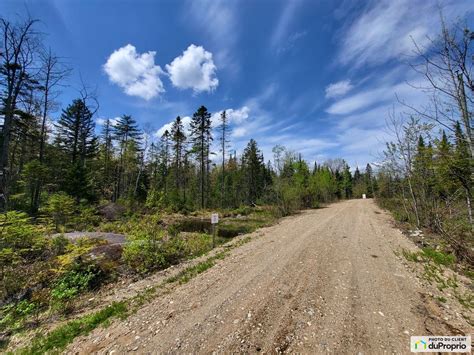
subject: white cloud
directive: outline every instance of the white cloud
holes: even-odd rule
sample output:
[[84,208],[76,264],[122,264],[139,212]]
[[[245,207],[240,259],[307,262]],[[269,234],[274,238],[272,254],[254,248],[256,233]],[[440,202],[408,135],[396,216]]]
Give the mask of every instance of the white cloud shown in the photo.
[[[249,117],[250,109],[248,106],[244,106],[238,109],[234,109],[230,108],[225,110],[227,119],[228,119],[228,123],[234,125],[238,125],[244,123]],[[223,110],[216,112],[211,116],[212,127],[217,127],[220,123],[220,118],[223,111]]]
[[110,81],[121,87],[127,95],[140,97],[146,100],[152,99],[165,91],[160,76],[163,72],[160,66],[156,65],[154,60],[156,52],[151,51],[141,54],[137,53],[136,48],[130,44],[116,50],[110,55],[103,67],[108,76]]
[[[159,138],[164,134],[167,129],[169,133],[170,132],[174,121],[172,121],[165,124],[156,131],[155,136]],[[185,133],[188,134],[190,128],[191,118],[190,116],[186,116],[181,118]]]
[[175,58],[171,63],[166,65],[166,69],[170,76],[171,81],[174,86],[181,89],[192,89],[197,93],[205,91],[212,91],[217,87],[219,82],[216,76],[216,67],[213,61],[212,54],[204,49],[202,46],[198,46],[191,44],[183,53],[181,56]]
[[[433,36],[437,34],[440,28],[438,3],[434,1],[390,0],[381,0],[374,2],[370,2],[368,6],[359,17],[352,21],[342,34],[341,49],[339,53],[339,61],[344,64],[349,64],[359,67],[363,65],[372,65],[384,63],[392,59],[399,59],[406,55],[413,55],[413,41],[422,46],[429,44],[428,35]],[[445,0],[443,4],[443,14],[449,22],[458,16],[462,16],[474,10],[474,2],[466,0]]]
[[334,83],[332,83],[326,87],[325,92],[325,97],[328,98],[333,98],[345,95],[347,93],[353,88],[353,86],[350,81],[351,80],[344,80]]

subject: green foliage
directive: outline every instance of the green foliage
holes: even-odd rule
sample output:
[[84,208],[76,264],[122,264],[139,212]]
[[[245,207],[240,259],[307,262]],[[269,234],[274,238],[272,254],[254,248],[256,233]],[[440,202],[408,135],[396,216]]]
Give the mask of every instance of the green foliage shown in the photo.
[[101,218],[97,214],[97,210],[93,207],[86,204],[81,204],[78,208],[78,213],[71,220],[71,222],[74,226],[74,230],[85,231],[92,229],[100,224]]
[[42,240],[39,236],[39,230],[31,224],[31,218],[26,213],[14,211],[10,211],[5,214],[0,215],[0,249],[6,248],[10,248],[23,254],[26,253],[31,253],[32,250],[40,251],[42,247]]
[[59,192],[61,193],[56,193],[49,196],[47,203],[43,210],[51,217],[54,223],[56,230],[59,231],[60,226],[66,226],[74,212],[75,208],[75,200],[70,196],[63,192]]
[[411,252],[407,250],[402,250],[402,254],[408,261],[417,262],[432,262],[437,265],[450,266],[455,263],[455,256],[451,254],[444,253],[444,252],[433,249],[433,248],[426,247],[419,251],[415,252]]
[[439,265],[448,266],[453,265],[455,262],[455,256],[451,254],[447,254],[437,250],[430,248],[426,247],[428,248],[423,248],[423,256],[424,256],[432,260],[435,264]]
[[100,271],[93,265],[88,265],[85,267],[79,267],[77,266],[63,275],[57,282],[51,292],[51,295],[54,300],[64,301],[69,300],[86,290],[91,289],[98,284],[98,281],[102,276]]
[[181,272],[174,276],[167,279],[166,282],[171,283],[177,282],[180,284],[186,283],[193,278],[209,269],[215,265],[217,260],[225,257],[225,253],[220,253],[206,260],[195,265],[185,269]]
[[44,336],[39,336],[33,340],[31,347],[23,349],[18,353],[22,354],[42,354],[54,351],[61,351],[78,336],[88,334],[89,332],[113,318],[124,318],[127,314],[127,304],[124,302],[115,302],[99,311],[68,322],[64,325],[60,326]]
[[28,321],[29,317],[37,314],[39,307],[37,303],[26,300],[23,300],[15,304],[12,303],[0,309],[0,331],[16,331],[23,328]]

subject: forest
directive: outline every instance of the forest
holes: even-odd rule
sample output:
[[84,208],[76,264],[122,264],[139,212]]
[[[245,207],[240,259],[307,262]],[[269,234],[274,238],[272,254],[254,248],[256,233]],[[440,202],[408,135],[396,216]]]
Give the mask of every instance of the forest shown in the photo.
[[[127,277],[137,278],[209,252],[217,244],[225,244],[229,238],[272,223],[278,218],[343,199],[360,198],[364,194],[392,212],[398,223],[439,235],[439,247],[472,268],[474,247],[472,202],[473,162],[472,117],[474,111],[473,32],[457,24],[443,27],[441,34],[432,40],[429,50],[421,50],[411,69],[426,79],[427,86],[422,88],[431,99],[428,107],[411,106],[399,99],[405,113],[394,112],[386,119],[393,138],[377,161],[362,168],[349,166],[344,159],[337,158],[318,163],[305,161],[302,155],[282,145],[274,146],[271,157],[264,157],[257,142],[251,139],[241,153],[232,149],[231,134],[232,128],[225,111],[218,112],[218,122],[211,122],[212,114],[204,105],[196,108],[188,130],[178,115],[170,128],[158,137],[152,128],[138,126],[139,118],[124,113],[119,117],[96,121],[101,97],[84,82],[75,91],[78,97],[71,102],[58,102],[73,69],[44,44],[44,35],[37,30],[37,21],[30,19],[15,21],[0,19],[1,150],[0,155],[0,342],[5,345],[13,335],[60,317],[67,319],[84,307],[78,300],[105,285]],[[121,234],[127,237],[124,245],[109,245],[100,238],[83,238],[73,241],[63,234],[75,231]],[[211,212],[218,212],[224,218],[215,241],[206,224]]]
[[[157,138],[152,129],[139,127],[135,118],[125,114],[116,119],[107,119],[98,126],[96,114],[100,100],[92,89],[83,83],[77,91],[77,98],[66,104],[57,100],[65,86],[72,69],[42,43],[42,36],[36,29],[37,22],[29,19],[22,22],[12,22],[1,19],[2,42],[1,55],[2,114],[3,118],[0,161],[2,217],[0,231],[0,260],[2,317],[0,331],[8,336],[59,314],[67,315],[74,312],[76,297],[126,275],[143,275],[209,251],[214,245],[207,228],[202,228],[202,218],[208,219],[211,211],[219,211],[226,221],[220,225],[217,243],[225,243],[228,237],[247,232],[304,208],[316,208],[322,204],[367,193],[371,197],[376,186],[375,175],[370,165],[361,173],[357,167],[354,173],[343,159],[333,159],[320,164],[309,164],[297,153],[279,144],[273,148],[273,161],[265,161],[257,142],[251,138],[243,152],[231,151],[231,127],[224,111],[220,112],[217,124],[213,126],[210,113],[204,105],[196,109],[188,131],[178,115],[170,128]],[[104,240],[85,238],[73,243],[61,233],[74,231],[108,232],[126,234],[127,242],[116,256],[116,246],[104,247]],[[98,259],[95,254],[105,250]]]

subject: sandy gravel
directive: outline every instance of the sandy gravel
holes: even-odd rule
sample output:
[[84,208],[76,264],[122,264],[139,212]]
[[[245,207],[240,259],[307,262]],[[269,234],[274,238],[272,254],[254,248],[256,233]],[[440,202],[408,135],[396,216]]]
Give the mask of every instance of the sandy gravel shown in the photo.
[[370,200],[351,200],[284,219],[277,225],[264,229],[250,242],[232,251],[230,255],[206,272],[146,305],[125,321],[116,321],[107,329],[98,329],[89,335],[78,339],[68,348],[68,352],[81,354],[100,353],[119,354],[133,351],[137,353],[248,353],[265,352],[358,354],[409,353],[409,335],[443,335],[472,331],[457,311],[441,309],[429,295],[430,291],[394,252],[402,248],[414,250],[416,246],[391,225],[390,217]]

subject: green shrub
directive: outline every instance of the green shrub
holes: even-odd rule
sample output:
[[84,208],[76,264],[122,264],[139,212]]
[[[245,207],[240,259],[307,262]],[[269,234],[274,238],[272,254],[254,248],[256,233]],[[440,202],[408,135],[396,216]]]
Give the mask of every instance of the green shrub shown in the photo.
[[151,270],[166,266],[166,262],[161,245],[164,234],[163,232],[157,232],[151,233],[144,232],[140,233],[136,233],[129,236],[129,241],[125,246],[123,250],[123,258],[126,264],[130,266],[133,269],[141,273],[145,273]]
[[74,212],[75,206],[75,200],[70,196],[63,192],[59,192],[61,193],[56,193],[49,196],[47,203],[43,210],[46,214],[52,218],[54,224],[57,231],[59,231],[59,226],[66,226]]
[[40,307],[37,303],[26,300],[23,300],[15,304],[10,304],[4,307],[0,311],[0,331],[5,330],[14,331],[23,328],[26,321],[27,321],[28,317],[37,313]]
[[83,291],[88,289],[91,284],[96,276],[92,270],[81,271],[75,270],[71,270],[64,275],[56,284],[51,292],[51,296],[56,300],[62,300],[60,301],[68,300],[76,296]]
[[98,216],[97,211],[94,207],[81,206],[79,209],[79,214],[73,218],[72,222],[74,225],[74,229],[82,231],[86,230],[90,230],[94,227],[98,226],[101,220],[100,216]]

